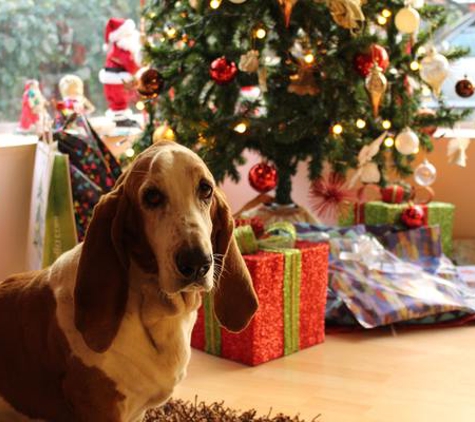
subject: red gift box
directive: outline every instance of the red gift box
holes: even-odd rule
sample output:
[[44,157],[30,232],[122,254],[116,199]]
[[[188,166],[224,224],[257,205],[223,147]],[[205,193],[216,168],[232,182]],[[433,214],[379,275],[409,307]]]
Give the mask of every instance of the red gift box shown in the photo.
[[328,243],[297,242],[296,249],[288,249],[277,252],[261,251],[251,255],[244,255],[244,259],[251,274],[254,286],[259,299],[259,309],[248,327],[240,333],[231,333],[220,327],[213,314],[211,297],[206,296],[198,313],[198,318],[193,331],[191,343],[193,347],[221,357],[253,366],[323,342],[325,337],[325,328],[324,324],[328,277]]

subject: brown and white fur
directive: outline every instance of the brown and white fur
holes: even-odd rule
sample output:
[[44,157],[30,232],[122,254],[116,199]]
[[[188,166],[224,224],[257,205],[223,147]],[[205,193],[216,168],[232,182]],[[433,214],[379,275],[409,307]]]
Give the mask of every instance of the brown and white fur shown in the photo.
[[62,256],[48,269],[13,276],[0,284],[0,422],[37,420],[59,422],[140,422],[146,409],[164,403],[185,375],[190,355],[190,337],[203,292],[211,290],[216,282],[214,293],[214,310],[221,324],[232,331],[243,330],[258,307],[249,275],[232,235],[233,223],[230,211],[221,192],[216,188],[212,175],[198,156],[175,143],[158,143],[142,153],[120,179],[112,192],[104,196],[96,207],[84,242]]

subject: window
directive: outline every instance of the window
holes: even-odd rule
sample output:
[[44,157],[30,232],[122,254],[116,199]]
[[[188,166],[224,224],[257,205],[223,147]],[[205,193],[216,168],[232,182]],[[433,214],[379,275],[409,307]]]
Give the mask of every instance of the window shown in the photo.
[[475,14],[472,18],[472,22],[470,26],[463,28],[457,33],[456,33],[450,37],[448,37],[447,41],[450,46],[457,46],[469,49],[471,51],[467,57],[475,57]]
[[102,88],[97,75],[104,62],[105,54],[101,47],[104,43],[103,35],[105,24],[110,17],[132,18],[137,23],[139,16],[139,0],[0,0],[0,121],[17,121],[20,113],[23,90],[27,80],[34,79],[39,80],[43,94],[49,100],[59,99],[57,87],[58,82],[63,75],[70,73],[80,76],[84,81],[86,95],[101,113],[105,109]]

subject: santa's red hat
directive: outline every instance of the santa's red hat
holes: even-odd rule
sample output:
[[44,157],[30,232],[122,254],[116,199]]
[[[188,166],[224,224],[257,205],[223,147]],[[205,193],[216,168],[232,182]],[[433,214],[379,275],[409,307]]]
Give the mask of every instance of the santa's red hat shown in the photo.
[[129,19],[117,18],[110,18],[106,26],[104,35],[106,44],[113,43],[118,41],[122,38],[128,35],[132,32],[136,30],[136,26],[133,20]]

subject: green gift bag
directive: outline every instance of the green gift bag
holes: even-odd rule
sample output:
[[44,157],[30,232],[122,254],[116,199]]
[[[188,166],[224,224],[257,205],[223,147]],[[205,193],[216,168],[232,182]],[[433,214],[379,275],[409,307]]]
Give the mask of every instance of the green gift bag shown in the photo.
[[69,166],[69,157],[65,154],[59,153],[55,143],[48,143],[40,141],[37,146],[31,198],[28,247],[26,260],[28,269],[35,270],[49,266],[64,252],[77,245],[77,237],[74,216]]
[[43,249],[43,255],[42,266],[46,267],[50,265],[64,252],[74,247],[77,243],[77,237],[74,213],[69,166],[69,155],[56,152],[54,159],[53,169],[48,198],[47,210],[45,224],[45,235]]

